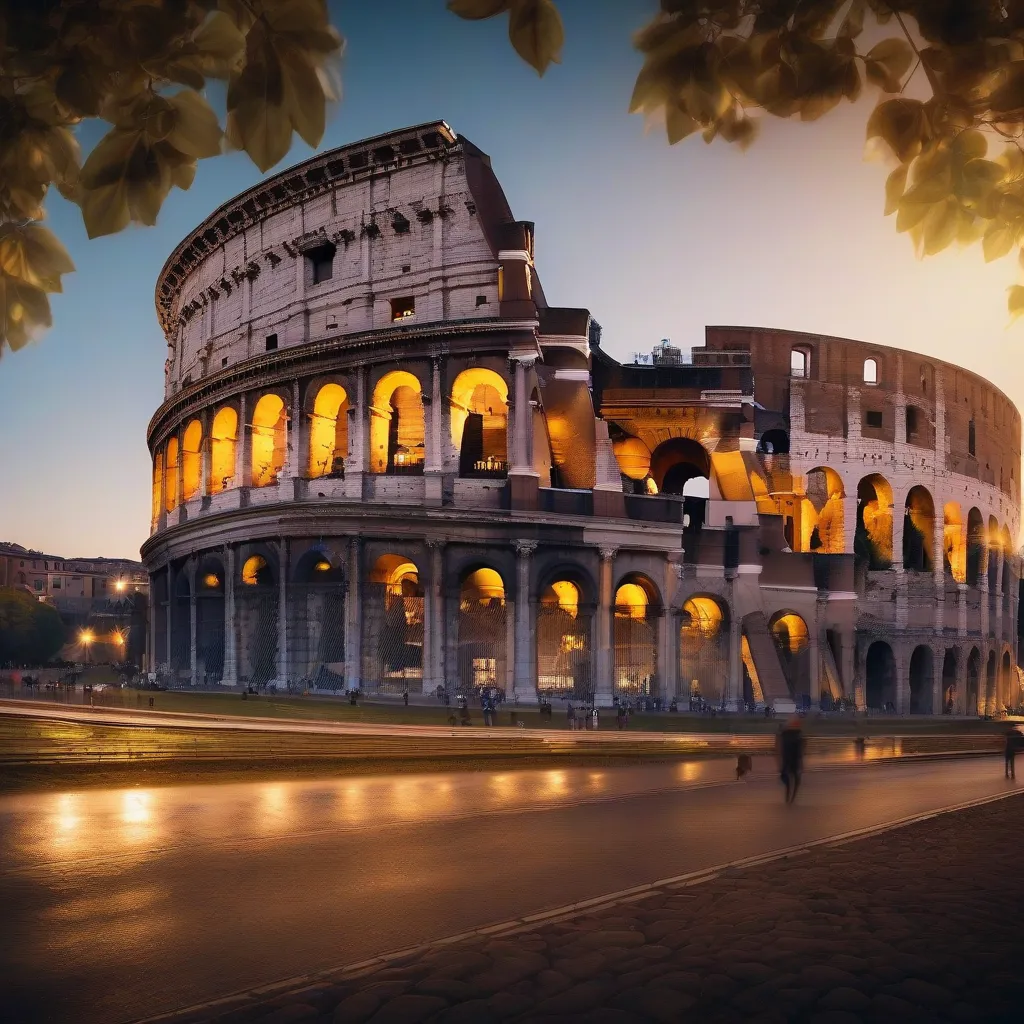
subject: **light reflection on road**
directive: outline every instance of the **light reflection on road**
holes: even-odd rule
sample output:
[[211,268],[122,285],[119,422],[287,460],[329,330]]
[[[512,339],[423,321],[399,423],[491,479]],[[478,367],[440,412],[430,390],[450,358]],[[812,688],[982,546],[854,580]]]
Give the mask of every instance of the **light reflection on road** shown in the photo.
[[292,781],[259,781],[211,786],[180,786],[0,796],[0,831],[4,853],[0,873],[41,865],[110,857],[135,857],[167,849],[212,843],[250,842],[290,835],[436,821],[485,813],[556,807],[693,785],[724,784],[732,780],[732,763],[725,761],[697,761],[671,764],[618,768],[613,771],[566,769],[384,776]]

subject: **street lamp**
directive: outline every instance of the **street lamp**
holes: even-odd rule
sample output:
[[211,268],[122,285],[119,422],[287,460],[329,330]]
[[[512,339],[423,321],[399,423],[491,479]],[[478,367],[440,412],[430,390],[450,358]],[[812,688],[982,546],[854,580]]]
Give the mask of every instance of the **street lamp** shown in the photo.
[[87,629],[80,631],[79,640],[84,647],[86,656],[86,664],[89,664],[89,656],[90,646],[94,640],[94,635],[92,631]]
[[118,579],[115,584],[115,589],[117,593],[122,593],[126,590],[127,584],[123,579]]

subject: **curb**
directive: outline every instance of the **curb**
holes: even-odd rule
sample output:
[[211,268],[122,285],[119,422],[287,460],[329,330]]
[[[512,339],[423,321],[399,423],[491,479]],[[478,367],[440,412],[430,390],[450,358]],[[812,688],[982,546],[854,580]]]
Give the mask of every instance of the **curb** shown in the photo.
[[192,1024],[215,1019],[216,1015],[259,1006],[274,997],[293,990],[297,991],[373,973],[384,966],[393,965],[466,940],[503,937],[531,931],[543,925],[570,920],[610,907],[638,900],[658,892],[682,890],[712,881],[727,871],[756,867],[802,855],[820,847],[837,847],[942,816],[1024,795],[1024,791],[1012,790],[811,841],[771,852],[740,859],[591,898],[522,917],[507,920],[376,956],[344,966],[295,977],[178,1010],[139,1019],[133,1024]]

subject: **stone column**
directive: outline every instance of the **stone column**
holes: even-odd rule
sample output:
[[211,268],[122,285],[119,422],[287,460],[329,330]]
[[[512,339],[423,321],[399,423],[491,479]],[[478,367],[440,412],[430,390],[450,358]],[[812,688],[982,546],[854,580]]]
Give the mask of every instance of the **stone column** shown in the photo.
[[440,506],[442,502],[444,463],[444,447],[447,437],[445,415],[446,404],[442,398],[441,383],[441,367],[440,360],[436,358],[431,361],[431,384],[429,398],[425,399],[427,419],[426,425],[427,429],[424,475],[425,479],[425,501],[427,505]]
[[428,577],[428,585],[425,592],[424,657],[424,692],[434,691],[439,685],[447,689],[443,658],[444,639],[443,605],[443,567],[444,541],[432,537],[426,541],[430,559],[430,567]]
[[148,621],[148,642],[146,656],[147,670],[155,673],[158,662],[158,654],[156,648],[156,618],[158,613],[155,602],[155,598],[158,591],[157,582],[158,577],[157,573],[151,573],[150,580],[151,596],[152,600],[149,608]]
[[171,564],[167,565],[167,589],[166,594],[167,600],[165,610],[166,633],[164,649],[165,662],[170,670],[172,666],[173,606],[174,602],[174,576]]
[[349,452],[346,460],[344,488],[346,498],[359,501],[363,500],[363,480],[367,466],[369,399],[367,395],[367,371],[365,367],[358,367],[354,373],[356,389],[355,402],[350,404],[348,411],[349,421]]
[[293,380],[291,390],[291,403],[290,414],[286,419],[286,460],[282,475],[282,480],[294,480],[305,475],[302,464],[302,439],[303,435],[300,402],[300,388],[298,380]]
[[896,675],[896,710],[899,715],[905,715],[909,713],[910,700],[908,670],[909,666],[908,658],[902,645],[894,645],[894,659]]
[[739,617],[734,613],[735,603],[730,601],[731,615],[729,625],[728,673],[726,699],[726,710],[737,711],[743,710],[743,668],[741,652],[742,644],[742,623]]
[[181,513],[180,509],[183,504],[184,484],[184,476],[183,472],[185,459],[184,446],[184,432],[180,431],[176,435],[178,442],[178,454],[174,485],[175,489],[174,498],[174,512],[175,522],[180,522]]
[[289,571],[289,541],[283,538],[277,544],[279,565],[278,594],[278,610],[277,681],[279,686],[286,686],[289,680],[290,672],[288,625],[288,588],[287,583]]
[[936,632],[941,634],[945,624],[945,571],[944,512],[941,504],[936,508],[933,529],[933,576],[935,596],[934,625]]
[[595,690],[595,701],[598,706],[607,707],[612,706],[614,662],[613,635],[613,564],[617,548],[610,546],[600,548],[600,590],[599,594],[597,632],[598,641],[597,662],[597,674]]
[[204,408],[200,415],[202,427],[202,437],[200,445],[200,477],[199,490],[196,497],[204,498],[209,496],[211,492],[210,487],[212,432],[212,420],[209,408]]
[[237,638],[235,621],[236,551],[230,544],[225,549],[225,581],[224,612],[225,616],[224,639],[224,658],[223,683],[229,686],[237,685],[238,670],[237,659]]
[[841,664],[840,668],[844,693],[848,699],[852,699],[858,711],[863,710],[866,704],[864,680],[856,676],[856,633],[852,632],[841,635]]
[[247,420],[247,395],[243,392],[239,397],[239,411],[235,457],[235,472],[232,486],[236,488],[248,486],[251,478],[250,472],[251,456],[251,433]]
[[512,409],[512,436],[510,448],[509,484],[512,508],[527,509],[536,509],[539,502],[539,475],[533,466],[531,437],[532,431],[532,412],[527,389],[527,373],[536,363],[536,355],[513,357],[514,371],[514,403]]
[[198,685],[198,656],[197,633],[197,608],[196,585],[196,573],[193,571],[190,588],[190,602],[189,606],[190,628],[190,669],[191,685]]
[[681,577],[682,565],[682,551],[670,553],[666,559],[664,571],[664,585],[663,600],[664,610],[663,641],[660,648],[659,665],[660,695],[666,704],[677,696],[679,669],[679,614],[673,603]]
[[346,690],[359,690],[361,682],[361,649],[363,614],[361,562],[361,541],[359,537],[350,537],[346,574],[347,583],[345,617],[346,671]]
[[816,601],[815,613],[813,622],[809,624],[809,665],[808,696],[812,707],[820,707],[822,658],[821,651],[821,640],[822,602],[820,596]]
[[537,660],[531,602],[531,557],[539,546],[535,540],[516,540],[514,544],[517,556],[517,577],[515,601],[514,666],[513,685],[513,694],[517,699],[531,701],[537,696]]

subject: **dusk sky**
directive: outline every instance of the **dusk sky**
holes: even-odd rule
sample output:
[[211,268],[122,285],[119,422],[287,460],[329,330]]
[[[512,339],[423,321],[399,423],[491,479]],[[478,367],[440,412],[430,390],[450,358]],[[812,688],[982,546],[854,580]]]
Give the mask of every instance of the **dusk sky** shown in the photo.
[[[875,94],[813,126],[769,120],[750,151],[694,138],[673,147],[626,109],[640,60],[631,47],[631,33],[650,19],[656,0],[560,0],[568,37],[562,62],[541,79],[512,52],[504,19],[470,24],[446,12],[443,0],[376,0],[332,5],[334,22],[348,39],[343,65],[344,99],[334,111],[321,149],[439,118],[488,153],[517,217],[537,222],[537,263],[549,302],[589,308],[604,328],[604,345],[622,359],[667,337],[685,348],[701,342],[708,323],[782,327],[905,347],[961,364],[995,381],[1019,406],[1024,398],[1023,326],[1007,330],[1006,288],[1016,281],[1015,256],[986,267],[978,248],[917,262],[910,243],[882,213],[885,166],[864,161],[864,125]],[[166,345],[154,314],[153,293],[157,274],[176,243],[215,207],[261,179],[248,157],[237,153],[202,162],[190,192],[173,191],[156,226],[88,242],[78,210],[57,197],[48,203],[50,221],[79,267],[53,302],[55,327],[34,346],[0,360],[0,538],[63,556],[137,556],[149,527],[150,462],[144,438],[148,419],[161,402]],[[311,154],[301,142],[271,174]],[[97,135],[82,135],[85,149]]]

